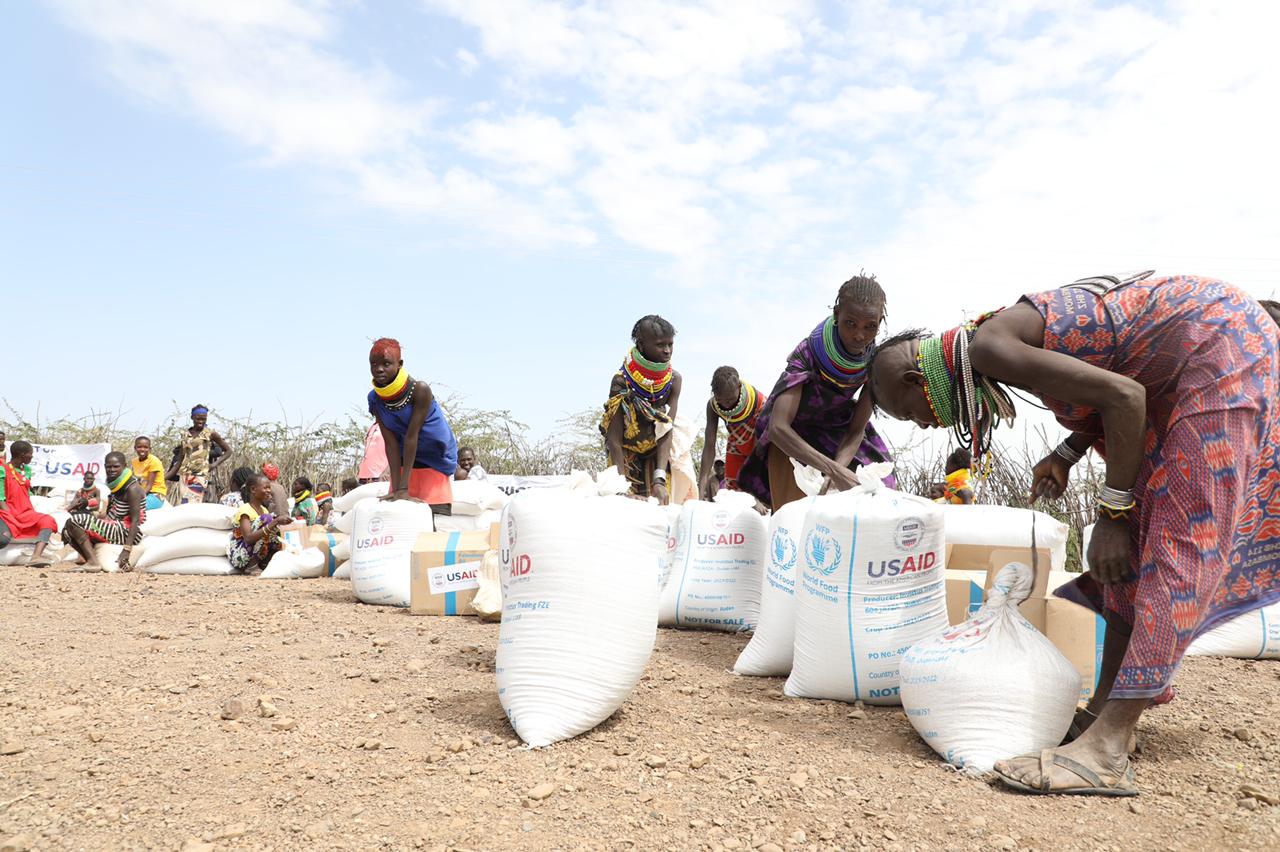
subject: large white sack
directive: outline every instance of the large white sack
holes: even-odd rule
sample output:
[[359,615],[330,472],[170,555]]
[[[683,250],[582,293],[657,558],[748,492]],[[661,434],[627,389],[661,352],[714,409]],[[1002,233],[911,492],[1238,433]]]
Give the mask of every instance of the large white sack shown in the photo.
[[146,545],[142,554],[136,561],[136,567],[146,569],[153,565],[169,560],[189,556],[226,556],[230,534],[229,531],[198,527],[192,527],[161,536],[145,537]]
[[347,580],[351,579],[351,563],[349,559],[339,563],[332,576],[334,579]]
[[119,559],[123,550],[123,546],[107,543],[96,543],[94,547],[95,556],[99,564],[105,572],[114,573],[119,572]]
[[670,570],[666,573],[659,605],[659,625],[737,632],[754,630],[759,618],[761,583],[766,554],[767,524],[755,508],[755,498],[742,492],[724,490],[718,493],[715,502],[696,500],[682,504]]
[[148,513],[147,518],[141,528],[143,534],[149,536],[164,536],[183,529],[198,527],[222,530],[229,530],[233,529],[232,516],[235,510],[230,507],[213,503],[190,503]]
[[353,511],[351,574],[355,594],[363,603],[408,607],[410,600],[410,554],[419,533],[434,531],[431,508],[428,504],[406,500],[384,501],[374,498],[368,498],[358,503]]
[[752,638],[740,655],[734,666],[735,673],[750,676],[785,676],[791,674],[795,634],[795,594],[796,572],[805,517],[815,498],[807,497],[788,504],[770,516],[768,531],[768,553],[761,593],[759,621]]
[[440,515],[435,517],[436,530],[443,532],[459,532],[486,531],[490,529],[491,525],[500,521],[502,510],[487,510],[477,515]]
[[224,576],[235,573],[226,554],[219,556],[190,556],[173,559],[158,563],[143,570],[148,573],[161,574]]
[[[339,518],[331,524],[334,530],[350,536],[353,532],[355,521],[355,515],[354,510],[343,514]],[[368,499],[377,499],[375,498],[365,498]]]
[[452,482],[452,497],[451,510],[454,516],[473,516],[492,511],[501,511],[509,498],[495,485],[484,480],[464,480]]
[[1224,623],[1197,638],[1187,649],[1187,655],[1219,656],[1246,659],[1280,659],[1280,603],[1254,610]]
[[361,485],[349,492],[334,498],[333,507],[337,512],[350,513],[360,501],[370,497],[382,497],[390,492],[390,484],[386,481],[380,481]]
[[69,501],[45,495],[30,495],[29,499],[33,510],[38,513],[48,515],[65,510]]
[[1031,593],[1034,577],[1031,567],[1014,562],[1000,570],[982,609],[970,621],[945,629],[911,647],[901,663],[901,699],[906,714],[922,738],[949,763],[973,773],[989,772],[995,762],[1059,745],[1072,722],[1080,689],[1080,676],[1067,658],[1016,609]]
[[1037,547],[1051,551],[1051,570],[1066,571],[1066,544],[1070,531],[1067,525],[1044,513],[1012,507],[989,505],[962,505],[946,504],[941,507],[946,514],[946,544],[954,546],[964,545],[1027,549],[1031,546],[1032,515],[1035,514],[1035,535]]
[[875,464],[857,471],[862,484],[851,490],[816,498],[806,515],[801,542],[795,602],[795,635],[793,669],[783,691],[789,696],[886,704],[898,704],[900,655],[914,643],[947,627],[943,557],[944,538],[942,507],[926,499],[885,488],[881,479],[893,469],[891,464]]
[[666,519],[660,507],[618,496],[598,498],[560,489],[519,493],[508,505],[503,525],[503,609],[496,660],[496,676],[500,700],[515,731],[530,746],[544,746],[588,731],[615,713],[638,681],[650,656],[656,636],[659,582],[665,557]]
[[349,560],[351,556],[351,540],[348,536],[332,548],[331,552],[335,560],[339,563],[345,562]]
[[9,544],[0,549],[0,566],[6,566],[24,565],[29,557],[33,554],[35,545],[29,544]]
[[307,548],[295,553],[287,550],[279,552],[273,555],[267,566],[260,575],[260,579],[284,579],[317,578],[323,575],[325,559],[323,553],[317,548]]

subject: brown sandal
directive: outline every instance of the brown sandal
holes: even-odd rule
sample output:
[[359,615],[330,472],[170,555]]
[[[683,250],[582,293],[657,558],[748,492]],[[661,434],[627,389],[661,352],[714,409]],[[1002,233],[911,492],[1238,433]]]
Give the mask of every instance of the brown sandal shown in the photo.
[[[1134,797],[1138,795],[1131,763],[1126,757],[1124,773],[1111,783],[1105,782],[1097,772],[1070,758],[1057,754],[1054,749],[1045,749],[1039,754],[1040,784],[1034,787],[998,771],[994,772],[1001,782],[1012,789],[1022,792],[1039,795],[1081,795],[1105,797]],[[1067,770],[1086,782],[1087,786],[1052,788],[1049,769],[1053,765]],[[1035,754],[1021,756],[1015,759],[1035,759]]]

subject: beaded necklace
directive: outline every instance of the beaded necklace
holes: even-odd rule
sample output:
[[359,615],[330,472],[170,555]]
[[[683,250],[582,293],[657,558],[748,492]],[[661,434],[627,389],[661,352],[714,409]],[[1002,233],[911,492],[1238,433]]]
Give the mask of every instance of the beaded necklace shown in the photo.
[[411,401],[416,383],[402,366],[396,377],[384,387],[374,384],[374,391],[387,409],[394,410],[402,408]]
[[868,368],[874,349],[874,343],[858,355],[853,355],[848,352],[839,337],[834,316],[829,316],[810,334],[810,348],[817,362],[819,374],[827,381],[840,388],[850,388],[859,387],[866,382]]
[[712,397],[712,407],[714,412],[728,424],[735,424],[749,419],[755,412],[759,395],[755,388],[747,382],[741,382],[740,396],[737,404],[732,410],[726,410],[720,407],[719,403]]
[[940,337],[920,339],[917,363],[924,378],[924,392],[937,425],[952,430],[961,446],[969,448],[976,467],[989,456],[992,430],[1004,422],[1013,422],[1017,414],[1006,390],[991,378],[978,373],[972,368],[969,357],[969,344],[980,323],[995,314],[986,314],[974,322],[945,331]]
[[117,479],[108,482],[108,486],[111,493],[115,494],[125,487],[132,478],[132,472],[127,466]]
[[624,362],[622,371],[629,386],[636,394],[654,403],[660,403],[665,400],[670,391],[674,372],[670,362],[654,362],[644,358],[638,348],[633,347]]

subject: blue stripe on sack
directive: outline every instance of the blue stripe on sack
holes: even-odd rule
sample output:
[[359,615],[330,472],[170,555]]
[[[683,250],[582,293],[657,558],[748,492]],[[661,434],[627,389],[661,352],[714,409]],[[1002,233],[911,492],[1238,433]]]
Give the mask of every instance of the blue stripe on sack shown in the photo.
[[983,587],[969,580],[969,602],[966,614],[966,620],[972,618],[975,613],[980,610],[983,604]]
[[1106,620],[1101,616],[1095,614],[1095,641],[1096,645],[1095,658],[1095,678],[1093,686],[1095,692],[1100,679],[1101,668],[1105,644],[1106,624]]
[[[681,607],[683,599],[683,590],[688,573],[688,567],[692,553],[692,543],[686,539],[686,557],[676,595],[675,620],[676,625],[681,624]],[[691,511],[691,518],[688,534],[692,538],[692,531],[695,527],[693,521],[698,508],[695,506]],[[677,539],[679,536],[679,526],[682,522],[683,511],[677,519]]]
[[853,528],[850,549],[849,567],[846,594],[847,621],[851,668],[854,690],[854,697],[856,701],[860,696],[858,683],[856,655],[854,637],[852,607],[854,566],[856,554],[858,527],[858,520],[856,515],[853,519]]
[[333,550],[337,544],[335,535],[327,533],[325,535],[328,545],[326,552],[326,575],[332,577],[336,570],[336,559],[333,554]]
[[[457,550],[460,539],[460,532],[450,532],[446,547],[444,557],[444,566],[456,565],[457,559]],[[444,615],[457,615],[457,592],[445,592]]]
[[1269,637],[1267,620],[1265,607],[1257,609],[1261,623],[1261,638],[1262,644],[1258,653],[1254,659],[1262,659],[1266,653]]

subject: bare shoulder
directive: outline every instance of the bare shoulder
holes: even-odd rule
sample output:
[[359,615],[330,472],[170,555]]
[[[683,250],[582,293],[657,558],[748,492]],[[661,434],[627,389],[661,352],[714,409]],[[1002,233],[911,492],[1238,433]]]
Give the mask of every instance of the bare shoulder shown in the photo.
[[970,345],[969,354],[975,368],[985,373],[984,365],[989,365],[992,359],[999,359],[1023,347],[1042,349],[1045,325],[1043,318],[1034,307],[1024,302],[1019,302],[986,321],[977,330]]

